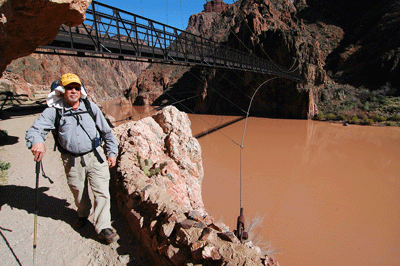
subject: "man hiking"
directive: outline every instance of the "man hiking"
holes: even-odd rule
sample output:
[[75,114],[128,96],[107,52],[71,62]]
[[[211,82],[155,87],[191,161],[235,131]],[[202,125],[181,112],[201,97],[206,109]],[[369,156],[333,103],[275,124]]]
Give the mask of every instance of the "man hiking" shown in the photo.
[[[116,163],[116,155],[118,151],[117,143],[111,130],[98,106],[87,99],[87,94],[78,76],[74,74],[69,73],[62,76],[56,85],[52,84],[52,91],[47,98],[47,103],[49,107],[45,109],[26,133],[26,141],[34,156],[35,162],[41,162],[46,150],[44,142],[48,133],[52,131],[63,162],[68,184],[74,197],[79,218],[75,224],[76,229],[86,226],[92,205],[88,193],[88,183],[94,195],[94,223],[95,229],[100,238],[109,243],[119,240],[119,236],[111,227],[109,182],[110,178],[109,167],[114,167]],[[100,144],[104,140],[107,153],[107,159]]]

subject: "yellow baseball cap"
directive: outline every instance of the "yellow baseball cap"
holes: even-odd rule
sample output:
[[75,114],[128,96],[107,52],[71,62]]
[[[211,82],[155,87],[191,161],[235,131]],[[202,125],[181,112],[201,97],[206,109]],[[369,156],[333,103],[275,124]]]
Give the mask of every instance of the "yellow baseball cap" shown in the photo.
[[74,74],[70,73],[66,74],[64,74],[61,78],[61,85],[63,86],[67,86],[69,84],[73,83],[77,83],[81,85],[83,85],[82,84],[78,76]]

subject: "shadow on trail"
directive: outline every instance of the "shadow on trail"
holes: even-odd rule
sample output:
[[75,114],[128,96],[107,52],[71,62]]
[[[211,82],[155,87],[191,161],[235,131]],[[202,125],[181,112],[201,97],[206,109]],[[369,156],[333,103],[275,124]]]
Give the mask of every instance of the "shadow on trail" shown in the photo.
[[0,111],[0,120],[5,120],[23,116],[37,114],[43,112],[43,111],[47,106],[48,105],[41,104],[40,105],[28,106],[14,106]]
[[125,262],[127,266],[151,266],[156,265],[151,256],[147,252],[143,246],[141,241],[135,237],[131,230],[125,217],[122,217],[121,213],[118,210],[117,202],[115,198],[115,188],[111,186],[111,207],[112,227],[116,230],[120,237],[118,241],[119,246],[117,249],[117,253],[122,257],[127,256],[130,260]]
[[[77,214],[75,210],[68,207],[71,205],[64,199],[60,199],[43,193],[50,189],[47,187],[40,187],[38,190],[38,216],[45,217],[66,222],[68,224],[84,238],[90,238],[99,241],[94,231],[94,228],[92,224],[81,229],[75,229],[73,225],[77,218]],[[29,213],[35,213],[35,189],[30,187],[13,185],[0,186],[0,212],[4,204],[10,205],[11,209],[15,208],[26,211]]]
[[[95,231],[93,224],[89,222],[86,226],[80,229],[75,229],[73,226],[77,218],[77,214],[75,210],[69,207],[71,205],[64,199],[59,199],[44,193],[50,189],[47,187],[40,187],[38,190],[39,205],[38,210],[38,216],[64,221],[83,237],[92,239],[105,245],[105,242],[99,239]],[[119,246],[117,251],[120,256],[129,256],[129,263],[126,265],[139,265],[146,266],[155,265],[145,251],[139,240],[135,238],[130,230],[126,220],[119,214],[115,199],[112,198],[111,205],[112,203],[111,211],[113,226],[121,237],[118,241]],[[0,187],[0,214],[2,207],[6,204],[12,208],[28,211],[26,212],[34,214],[34,205],[35,189],[25,186],[5,185]],[[12,247],[9,246],[12,253]]]
[[6,140],[0,139],[0,147],[2,146],[11,145],[15,144],[19,142],[19,137],[6,135]]

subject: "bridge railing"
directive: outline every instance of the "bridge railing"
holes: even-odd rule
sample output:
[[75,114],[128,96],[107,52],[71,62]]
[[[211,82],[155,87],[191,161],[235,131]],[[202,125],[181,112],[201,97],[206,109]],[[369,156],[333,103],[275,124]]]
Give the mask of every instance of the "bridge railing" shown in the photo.
[[[228,68],[258,72],[274,75],[282,76],[296,80],[301,80],[298,76],[282,67],[278,67],[269,61],[258,58],[252,54],[242,52],[213,41],[143,17],[123,10],[100,3],[93,0],[91,6],[87,11],[84,23],[76,27],[62,26],[53,42],[40,48],[37,52],[66,54],[66,51],[74,52],[70,55],[114,58],[128,60],[141,60],[145,59],[163,63],[169,63],[210,66],[211,67]],[[56,52],[63,49],[63,52]]]

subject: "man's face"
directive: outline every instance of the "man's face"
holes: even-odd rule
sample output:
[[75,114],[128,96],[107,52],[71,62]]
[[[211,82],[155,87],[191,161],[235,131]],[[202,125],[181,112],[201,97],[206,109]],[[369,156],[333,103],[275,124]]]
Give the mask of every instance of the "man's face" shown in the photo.
[[81,85],[77,83],[71,83],[66,86],[64,86],[65,91],[64,95],[64,99],[71,105],[79,101],[81,94],[81,90],[80,92]]

